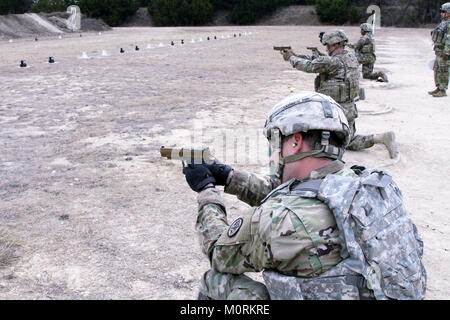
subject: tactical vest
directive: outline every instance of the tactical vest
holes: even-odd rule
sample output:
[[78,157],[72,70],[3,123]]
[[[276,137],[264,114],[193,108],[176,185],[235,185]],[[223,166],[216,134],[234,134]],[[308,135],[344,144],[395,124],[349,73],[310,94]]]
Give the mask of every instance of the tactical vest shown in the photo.
[[344,70],[339,70],[336,74],[322,73],[317,76],[315,82],[315,88],[317,92],[330,96],[338,103],[347,103],[352,102],[359,94],[359,65],[355,55],[345,50],[342,54],[338,54],[333,57],[339,60],[342,64]]
[[366,298],[385,299],[424,299],[426,289],[426,272],[421,260],[423,253],[423,243],[418,234],[416,226],[409,217],[404,207],[401,192],[388,174],[376,169],[370,170],[360,167],[352,167],[359,177],[355,178],[331,174],[324,179],[312,180],[302,183],[294,179],[274,190],[268,197],[282,194],[319,199],[328,205],[336,220],[340,235],[342,261],[336,266],[317,277],[305,278],[284,275],[272,270],[264,271],[263,276],[268,290],[272,299],[303,299],[307,300],[326,299],[362,299]]
[[366,35],[366,42],[360,50],[360,53],[367,54],[374,54],[375,56],[375,45],[373,40],[371,36],[370,35]]
[[445,39],[447,31],[447,27],[450,22],[450,21],[442,21],[435,30],[433,30],[431,34],[432,36],[432,40],[434,43],[435,49],[442,49],[445,43]]

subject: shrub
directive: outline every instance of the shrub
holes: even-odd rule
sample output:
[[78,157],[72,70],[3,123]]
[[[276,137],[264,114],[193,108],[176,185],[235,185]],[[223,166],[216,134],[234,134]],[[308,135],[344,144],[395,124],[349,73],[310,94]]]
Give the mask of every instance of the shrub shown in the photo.
[[213,8],[209,0],[153,0],[149,8],[149,12],[152,17],[153,23],[158,26],[170,26],[193,25],[202,25],[212,21],[213,13]]
[[321,22],[339,25],[344,24],[348,19],[349,13],[348,15],[348,10],[349,0],[316,0],[315,8]]
[[350,7],[349,15],[349,19],[350,23],[354,24],[361,23],[364,16],[361,11],[357,7],[353,6]]
[[0,0],[0,14],[2,15],[11,13],[12,14],[21,14],[27,12],[31,7],[33,3],[33,0]]
[[36,13],[43,12],[65,12],[68,6],[75,4],[75,1],[71,0],[39,0],[32,6],[31,11]]
[[139,6],[139,2],[136,0],[79,0],[78,5],[83,13],[90,17],[103,19],[108,25],[113,26],[118,26],[123,23],[132,15],[138,10]]

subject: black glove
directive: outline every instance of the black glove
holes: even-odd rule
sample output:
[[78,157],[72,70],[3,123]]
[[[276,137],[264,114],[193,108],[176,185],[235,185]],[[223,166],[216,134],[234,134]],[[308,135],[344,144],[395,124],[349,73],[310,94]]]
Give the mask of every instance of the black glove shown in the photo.
[[209,169],[213,176],[216,181],[216,185],[218,185],[225,186],[229,174],[231,170],[233,170],[230,166],[223,164],[216,160],[214,163],[210,164],[205,164],[205,166]]
[[210,184],[208,183],[216,184],[216,181],[213,176],[209,169],[205,165],[199,164],[190,164],[183,168],[183,174],[185,174],[186,180],[189,185],[193,191],[198,192],[202,191],[206,185]]

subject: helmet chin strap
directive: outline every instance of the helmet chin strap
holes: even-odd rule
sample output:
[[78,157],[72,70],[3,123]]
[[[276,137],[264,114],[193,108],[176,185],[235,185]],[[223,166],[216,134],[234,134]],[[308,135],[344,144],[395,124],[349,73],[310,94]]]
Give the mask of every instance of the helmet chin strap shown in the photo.
[[302,152],[298,153],[282,158],[280,158],[280,164],[285,165],[285,164],[294,162],[298,161],[307,157],[313,156],[322,153],[324,150],[324,148],[320,149],[322,150],[314,150],[306,152]]
[[[278,131],[275,135],[278,137],[279,145],[278,151],[279,155],[278,168],[271,167],[271,172],[275,174],[276,177],[282,181],[282,178],[285,164],[295,162],[311,156],[318,158],[324,157],[329,158],[336,160],[341,160],[345,150],[345,148],[341,147],[337,147],[329,144],[330,132],[328,131],[322,131],[321,142],[316,144],[315,149],[310,151],[301,152],[285,157],[282,156],[282,146],[281,137]],[[276,168],[277,172],[274,172]]]

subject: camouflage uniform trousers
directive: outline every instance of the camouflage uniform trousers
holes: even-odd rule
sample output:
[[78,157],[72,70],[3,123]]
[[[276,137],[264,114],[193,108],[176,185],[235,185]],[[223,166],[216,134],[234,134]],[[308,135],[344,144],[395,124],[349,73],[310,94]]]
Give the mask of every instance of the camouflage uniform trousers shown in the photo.
[[377,80],[378,78],[383,76],[383,72],[374,72],[374,65],[376,61],[376,57],[375,56],[371,54],[369,55],[365,54],[361,54],[358,58],[359,63],[362,65],[362,71],[363,77],[364,79]]
[[448,89],[449,77],[449,69],[450,67],[449,56],[444,54],[437,54],[436,57],[433,69],[434,71],[434,78],[437,89],[438,88],[441,90],[446,90]]
[[[199,291],[201,294],[209,299],[216,300],[270,300],[271,298],[269,292],[264,284],[254,280],[245,275],[237,275],[217,272],[211,269],[204,274],[201,280]],[[344,299],[367,300],[371,300],[375,299],[373,291],[366,288],[358,288],[359,292],[356,296],[348,297]],[[322,297],[315,296],[315,300],[342,299],[344,298],[338,296],[343,294],[338,291],[335,296],[326,294]],[[283,276],[283,278],[292,281],[289,277]]]
[[265,285],[250,278],[244,274],[238,275],[217,272],[212,269],[203,274],[199,290],[200,293],[209,298],[215,300],[269,300],[270,296]]
[[374,67],[374,63],[368,63],[362,65],[362,70],[363,78],[365,79],[376,80],[380,77],[382,76],[381,72],[373,72]]
[[374,144],[374,135],[356,135],[356,128],[355,121],[358,115],[356,105],[353,101],[349,103],[342,103],[340,104],[343,110],[349,124],[350,129],[350,133],[351,139],[349,144],[346,149],[354,151],[358,151],[372,147]]

